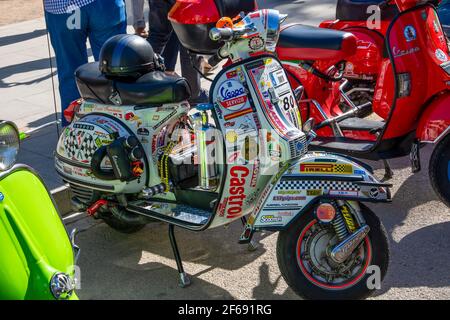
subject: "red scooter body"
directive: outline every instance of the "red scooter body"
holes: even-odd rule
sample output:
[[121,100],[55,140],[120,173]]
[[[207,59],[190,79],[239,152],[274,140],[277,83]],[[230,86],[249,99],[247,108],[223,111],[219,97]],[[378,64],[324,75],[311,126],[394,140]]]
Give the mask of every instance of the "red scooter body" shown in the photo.
[[[450,124],[450,97],[448,87],[450,83],[450,59],[447,42],[434,6],[422,0],[394,0],[390,4],[396,4],[399,12],[390,22],[383,34],[354,24],[344,28],[345,23],[341,21],[330,23],[332,27],[343,27],[347,32],[336,31],[335,35],[329,34],[329,38],[340,44],[333,49],[341,54],[331,54],[326,57],[319,57],[313,60],[310,55],[302,58],[302,52],[309,49],[299,43],[301,50],[297,50],[298,55],[294,57],[293,42],[288,31],[292,26],[286,26],[286,35],[281,34],[277,52],[289,74],[291,83],[294,88],[302,86],[304,94],[299,104],[302,116],[316,119],[318,138],[312,143],[316,149],[348,154],[356,157],[376,160],[393,158],[411,154],[413,172],[420,170],[419,147],[425,142],[446,142],[450,149],[450,138],[446,139]],[[448,157],[448,167],[438,169],[440,160],[447,161],[443,149],[438,146],[434,155],[435,165],[430,164],[430,173],[434,188],[444,201],[450,204],[450,151]],[[355,87],[360,92],[367,91],[366,101],[359,101],[352,99]],[[355,37],[356,44],[352,55],[350,45],[343,46],[351,36]],[[339,73],[339,62],[335,57],[348,61],[344,72]],[[446,181],[439,183],[435,182],[439,176],[444,176]],[[366,117],[371,111],[379,117],[374,116]],[[299,42],[305,37],[299,34]],[[321,37],[317,31],[312,30],[317,36]]]

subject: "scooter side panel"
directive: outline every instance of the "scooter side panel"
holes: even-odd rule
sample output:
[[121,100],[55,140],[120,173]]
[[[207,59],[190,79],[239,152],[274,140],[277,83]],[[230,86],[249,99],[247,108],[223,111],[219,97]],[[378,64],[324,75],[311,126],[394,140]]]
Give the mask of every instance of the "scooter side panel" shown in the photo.
[[450,62],[450,57],[448,53],[447,42],[435,10],[432,6],[424,6],[401,13],[393,22],[387,36],[388,45],[393,65],[395,69],[395,76],[394,83],[388,84],[391,88],[378,87],[375,92],[375,100],[380,94],[380,90],[397,90],[395,106],[390,115],[390,120],[384,134],[383,139],[393,138],[405,135],[415,129],[417,125],[417,119],[429,99],[438,93],[447,89],[447,83],[450,77],[442,67]]
[[281,170],[279,176],[274,179],[262,197],[258,201],[254,213],[254,228],[282,228],[289,224],[293,219],[307,210],[320,199],[337,199],[367,201],[388,201],[390,197],[386,187],[370,185],[370,183],[378,183],[372,175],[364,168],[346,158],[332,154],[315,152],[308,153],[305,157]]
[[424,112],[421,116],[419,124],[416,133],[416,135],[420,142],[431,143],[436,143],[439,141],[447,134],[450,127],[450,114],[449,110],[450,104],[450,97],[447,93],[443,95],[441,95],[435,99],[429,104]]
[[0,205],[0,299],[54,299],[49,290],[49,282],[52,275],[57,271],[73,274],[74,257],[71,244],[66,231],[55,207],[45,187],[37,176],[27,169],[15,168],[8,174],[0,176],[0,191],[3,195]]

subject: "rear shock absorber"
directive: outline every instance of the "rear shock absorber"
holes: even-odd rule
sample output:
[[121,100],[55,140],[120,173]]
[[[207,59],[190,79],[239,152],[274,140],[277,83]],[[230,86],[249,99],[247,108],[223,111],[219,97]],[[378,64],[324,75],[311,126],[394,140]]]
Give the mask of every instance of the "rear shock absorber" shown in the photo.
[[347,238],[349,234],[347,227],[339,207],[337,205],[336,207],[336,216],[334,220],[332,221],[332,225],[335,231],[340,242]]

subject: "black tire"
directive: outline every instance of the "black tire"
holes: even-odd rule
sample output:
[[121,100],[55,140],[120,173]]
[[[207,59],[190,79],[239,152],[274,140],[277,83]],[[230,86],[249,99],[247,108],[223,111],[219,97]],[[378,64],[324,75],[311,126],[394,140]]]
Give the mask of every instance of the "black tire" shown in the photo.
[[[318,226],[313,230],[320,230],[324,226],[317,222],[312,210],[304,214],[291,224],[287,229],[280,232],[277,243],[277,259],[280,270],[283,277],[291,289],[303,298],[310,299],[328,300],[335,299],[362,299],[371,295],[375,289],[369,289],[367,285],[367,281],[371,274],[367,273],[367,268],[372,265],[379,266],[381,274],[379,278],[383,279],[387,271],[389,260],[389,249],[388,238],[384,227],[378,218],[368,207],[361,205],[361,210],[367,224],[370,228],[370,232],[363,245],[355,252],[364,254],[360,262],[355,258],[354,267],[350,270],[356,270],[356,275],[346,282],[346,279],[340,284],[334,287],[328,285],[323,282],[321,283],[329,288],[322,287],[319,280],[313,273],[309,274],[310,279],[304,274],[309,272],[303,264],[303,259],[298,259],[298,244],[304,244],[303,239],[309,237],[305,236],[313,224]],[[334,229],[328,227],[325,232],[334,233]],[[345,263],[352,265],[349,261],[354,258],[349,258]],[[305,272],[301,271],[303,266]],[[318,284],[312,282],[316,280]]]
[[[146,223],[130,223],[120,219],[112,214],[111,212],[102,212],[100,216],[101,219],[109,226],[120,233],[129,234],[135,233],[139,231],[145,227]],[[122,210],[124,209],[119,209]]]
[[432,186],[434,190],[439,197],[446,205],[450,207],[450,135],[441,140],[435,148],[433,152],[430,160],[429,169],[429,175]]

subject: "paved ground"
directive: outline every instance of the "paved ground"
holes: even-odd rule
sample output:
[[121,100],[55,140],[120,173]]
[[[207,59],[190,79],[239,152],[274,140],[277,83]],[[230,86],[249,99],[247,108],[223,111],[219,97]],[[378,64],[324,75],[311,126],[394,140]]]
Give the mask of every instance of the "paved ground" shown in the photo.
[[[218,299],[297,299],[280,277],[275,257],[276,234],[259,234],[260,247],[256,252],[250,253],[236,242],[241,231],[239,222],[226,229],[220,228],[199,234],[177,231],[182,255],[186,263],[186,270],[192,275],[193,285],[186,289],[177,288],[176,269],[167,237],[167,226],[158,223],[148,226],[137,234],[126,236],[110,230],[105,224],[78,216],[66,220],[69,229],[75,227],[84,230],[77,241],[83,249],[79,264],[82,270],[82,289],[78,292],[82,299],[139,299]],[[396,172],[393,192],[394,200],[391,205],[371,206],[383,220],[391,240],[391,266],[381,290],[375,298],[380,299],[450,299],[450,211],[438,201],[429,184],[426,165],[420,174],[410,175],[408,158],[392,161]],[[38,19],[0,27],[0,98],[3,103],[0,107],[0,118],[16,121],[21,129],[34,128],[53,119],[53,99],[47,47],[43,19]],[[52,161],[52,154],[56,140],[55,126],[40,131],[23,144],[20,160],[38,169],[50,187],[57,187],[61,183],[54,173]],[[260,1],[261,7],[273,7],[290,14],[290,20],[316,24],[323,19],[333,17],[335,0],[277,1]],[[430,153],[430,149],[424,149],[423,164],[427,163]],[[377,171],[379,177],[383,172]]]

